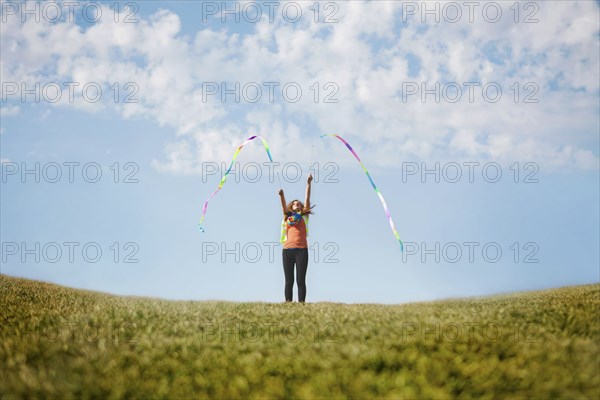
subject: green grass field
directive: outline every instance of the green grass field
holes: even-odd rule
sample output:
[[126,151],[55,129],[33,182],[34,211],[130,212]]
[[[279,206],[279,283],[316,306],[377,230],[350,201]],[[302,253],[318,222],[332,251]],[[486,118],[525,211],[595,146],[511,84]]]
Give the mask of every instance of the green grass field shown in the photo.
[[170,301],[148,298],[115,296],[0,275],[1,344],[1,398],[428,398],[600,398],[600,284],[478,298],[397,305],[318,303],[249,303]]

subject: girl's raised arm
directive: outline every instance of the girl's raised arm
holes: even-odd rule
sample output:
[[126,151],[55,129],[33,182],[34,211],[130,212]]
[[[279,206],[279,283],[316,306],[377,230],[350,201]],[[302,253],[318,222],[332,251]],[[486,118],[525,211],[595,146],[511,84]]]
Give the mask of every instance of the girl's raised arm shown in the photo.
[[286,203],[283,189],[279,189],[279,194],[281,202],[284,217],[287,216],[287,207]]
[[305,208],[310,209],[310,201],[311,187],[311,183],[313,179],[312,174],[310,174],[307,181],[306,192],[305,200],[304,205]]

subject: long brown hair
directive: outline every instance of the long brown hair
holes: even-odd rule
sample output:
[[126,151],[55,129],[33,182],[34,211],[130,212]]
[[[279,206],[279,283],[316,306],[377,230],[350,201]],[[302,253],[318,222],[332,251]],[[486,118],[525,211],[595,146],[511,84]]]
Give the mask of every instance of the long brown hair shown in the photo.
[[289,214],[293,213],[292,207],[293,203],[297,201],[301,203],[302,205],[302,209],[301,214],[304,215],[310,215],[314,214],[312,209],[317,205],[313,204],[309,207],[311,208],[306,208],[304,204],[299,200],[295,199],[293,200],[287,204],[287,213]]

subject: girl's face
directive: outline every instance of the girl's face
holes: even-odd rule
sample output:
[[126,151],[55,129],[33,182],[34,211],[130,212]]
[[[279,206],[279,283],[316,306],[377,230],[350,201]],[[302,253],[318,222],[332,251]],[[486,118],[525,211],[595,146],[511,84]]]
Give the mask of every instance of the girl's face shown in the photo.
[[292,203],[292,211],[296,212],[300,212],[302,210],[303,206],[303,204],[299,201],[297,200]]

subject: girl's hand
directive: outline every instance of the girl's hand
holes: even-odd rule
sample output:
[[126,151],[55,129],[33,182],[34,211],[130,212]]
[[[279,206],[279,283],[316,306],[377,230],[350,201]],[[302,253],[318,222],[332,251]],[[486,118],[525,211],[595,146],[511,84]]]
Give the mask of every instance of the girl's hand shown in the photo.
[[282,195],[283,197],[284,193],[283,189],[280,189],[278,193],[281,197]]
[[312,174],[310,174],[308,178],[307,183],[310,184],[312,182],[313,178]]

